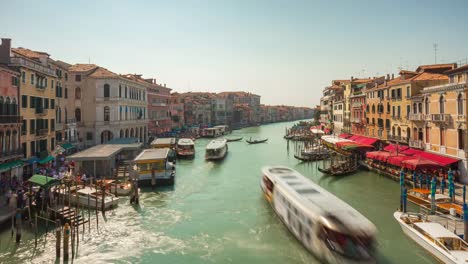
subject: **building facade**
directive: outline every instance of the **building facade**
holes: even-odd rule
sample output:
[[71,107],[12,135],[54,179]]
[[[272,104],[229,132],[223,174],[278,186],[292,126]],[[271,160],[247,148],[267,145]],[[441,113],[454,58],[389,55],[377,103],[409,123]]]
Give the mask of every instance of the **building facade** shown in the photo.
[[170,103],[171,89],[166,87],[164,83],[164,85],[157,84],[156,79],[146,79],[147,84],[148,104],[148,114],[149,122],[148,127],[150,136],[154,137],[158,135],[163,133],[170,132],[172,128],[171,114],[170,107]]
[[91,64],[75,64],[69,68],[69,88],[74,90],[75,100],[75,108],[73,112],[78,128],[78,139],[81,145],[90,146],[106,143],[112,139],[117,138],[138,138],[140,142],[147,142],[148,138],[147,99],[146,85],[125,76],[119,75],[99,66]]

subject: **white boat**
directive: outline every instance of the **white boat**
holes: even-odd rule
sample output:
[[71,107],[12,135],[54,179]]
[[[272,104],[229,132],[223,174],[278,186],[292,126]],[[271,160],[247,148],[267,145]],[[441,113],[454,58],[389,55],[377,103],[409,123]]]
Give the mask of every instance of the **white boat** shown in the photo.
[[201,137],[206,137],[213,138],[218,137],[224,135],[224,128],[220,127],[213,127],[211,128],[207,128],[201,129],[200,134]]
[[139,180],[138,180],[141,185],[151,185],[153,174],[154,174],[157,186],[160,185],[174,185],[175,177],[176,172],[174,163],[168,161],[169,155],[171,150],[167,148],[159,148],[155,149],[145,149],[134,159],[134,163],[136,164],[139,175]]
[[106,187],[106,190],[113,194],[117,196],[126,196],[130,195],[131,191],[131,185],[129,182],[121,181],[113,179],[109,179],[105,180],[98,180],[96,184],[98,185],[104,183]]
[[[78,186],[77,188],[73,187],[70,190],[70,194],[68,194],[68,191],[64,189],[59,189],[59,195],[67,201],[70,200],[70,203],[76,205],[87,207],[95,209],[102,209],[103,194],[101,190],[93,187],[85,186]],[[118,204],[119,198],[112,194],[105,191],[104,196],[104,210],[116,207]]]
[[213,140],[207,145],[205,158],[208,160],[218,160],[223,159],[226,155],[228,151],[227,139],[216,139],[214,140]]
[[468,244],[458,236],[452,232],[448,230],[442,225],[440,223],[425,221],[424,216],[416,213],[404,213],[398,211],[393,214],[400,225],[404,233],[425,249],[444,263],[468,263]]
[[195,146],[193,140],[188,138],[181,138],[180,140],[179,138],[177,145],[177,149],[176,151],[178,156],[184,158],[193,158],[195,155]]
[[296,171],[286,167],[276,166],[274,167],[266,167],[262,169],[263,176],[261,182],[261,187],[265,197],[281,220],[296,238],[312,253],[323,261],[330,263],[375,263],[375,255],[376,227],[365,217],[356,210],[335,196],[311,181]]

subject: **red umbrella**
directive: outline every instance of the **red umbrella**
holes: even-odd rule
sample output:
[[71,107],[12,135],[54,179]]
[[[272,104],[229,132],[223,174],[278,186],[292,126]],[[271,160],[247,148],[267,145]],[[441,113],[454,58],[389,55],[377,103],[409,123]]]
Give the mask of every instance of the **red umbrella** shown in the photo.
[[401,162],[404,167],[412,170],[421,169],[428,169],[438,167],[440,167],[441,166],[437,163],[427,159],[421,158],[416,158],[418,159],[414,159],[404,160]]

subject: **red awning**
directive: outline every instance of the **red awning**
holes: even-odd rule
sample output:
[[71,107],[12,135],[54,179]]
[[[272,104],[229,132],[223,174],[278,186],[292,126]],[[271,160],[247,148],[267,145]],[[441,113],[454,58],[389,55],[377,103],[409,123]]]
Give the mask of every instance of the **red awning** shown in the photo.
[[389,156],[387,159],[387,163],[388,163],[392,165],[398,166],[402,166],[402,161],[412,159],[414,159],[414,157],[407,156],[403,155],[400,155],[396,156]]
[[340,138],[344,138],[344,139],[348,138],[352,136],[351,134],[347,134],[343,133],[344,134],[340,134],[339,137]]
[[400,152],[403,154],[411,156],[417,156],[424,151],[416,149],[411,148],[407,148],[409,149],[406,149]]
[[405,160],[401,162],[404,167],[412,170],[421,169],[433,169],[441,166],[437,163],[428,159],[423,158],[419,157],[420,158]]
[[362,137],[358,135],[353,135],[349,138],[347,139],[355,141],[357,140]]
[[392,144],[390,144],[384,148],[385,151],[392,152],[398,152],[396,151],[400,152],[408,149],[409,148],[408,146]]
[[372,145],[378,141],[380,139],[370,138],[365,138],[361,143],[368,145]]
[[442,166],[446,167],[450,165],[459,161],[460,160],[444,156],[431,153],[427,152],[422,152],[418,155],[421,157],[432,161]]

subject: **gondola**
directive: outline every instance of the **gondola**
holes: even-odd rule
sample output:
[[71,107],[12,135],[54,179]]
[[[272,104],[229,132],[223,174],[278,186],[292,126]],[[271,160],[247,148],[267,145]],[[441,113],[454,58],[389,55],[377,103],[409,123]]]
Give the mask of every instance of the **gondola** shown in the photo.
[[330,168],[326,169],[323,169],[319,167],[317,169],[321,172],[328,175],[337,176],[342,176],[347,175],[353,173],[357,171],[357,168],[355,167],[351,168],[353,169],[344,170],[340,168],[334,169]]
[[254,144],[263,143],[267,141],[268,139],[259,140],[255,140],[249,139],[251,140],[246,140],[246,142],[250,144]]
[[227,138],[227,142],[233,142],[242,141],[243,137],[238,137],[240,138],[229,138],[231,139]]
[[329,154],[311,155],[307,156],[303,155],[296,155],[295,153],[294,157],[297,159],[305,162],[310,161],[316,161],[323,160],[329,158]]

